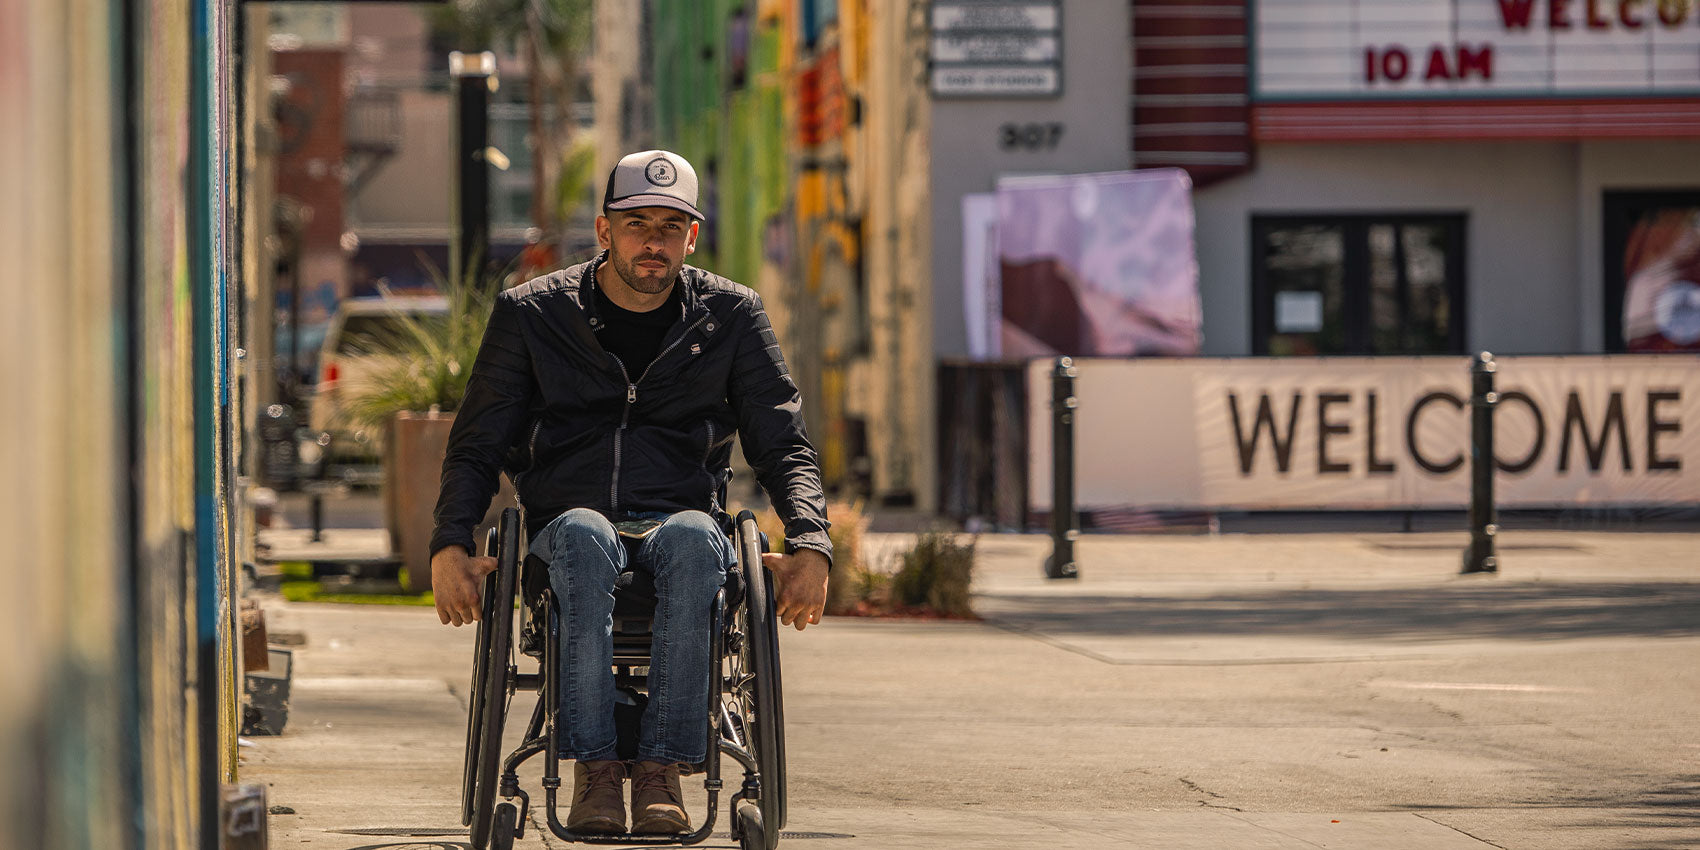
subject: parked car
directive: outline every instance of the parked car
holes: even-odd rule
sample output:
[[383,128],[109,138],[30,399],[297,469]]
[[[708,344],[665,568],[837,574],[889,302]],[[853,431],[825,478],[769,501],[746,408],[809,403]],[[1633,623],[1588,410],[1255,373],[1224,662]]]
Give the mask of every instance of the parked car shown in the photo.
[[347,391],[370,377],[374,357],[391,353],[408,334],[408,321],[434,321],[446,318],[449,311],[448,299],[440,296],[392,296],[387,297],[347,299],[340,303],[328,324],[319,355],[319,374],[309,415],[309,426],[316,432],[328,432],[333,435],[332,450],[337,454],[375,455],[377,448],[376,435],[367,433],[350,421],[345,409]]

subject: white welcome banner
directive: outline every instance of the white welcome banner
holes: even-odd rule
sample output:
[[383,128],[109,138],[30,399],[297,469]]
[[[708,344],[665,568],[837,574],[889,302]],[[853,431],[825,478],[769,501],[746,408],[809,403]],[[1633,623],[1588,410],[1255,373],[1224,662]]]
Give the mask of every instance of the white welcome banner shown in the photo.
[[[1077,360],[1076,497],[1083,510],[1118,507],[1280,509],[1458,508],[1469,500],[1469,358],[1459,357],[1405,358]],[[1700,358],[1684,356],[1499,357],[1495,388],[1502,396],[1495,413],[1496,495],[1500,507],[1700,504]],[[1048,510],[1050,501],[1050,359],[1029,365],[1030,501],[1034,510]]]

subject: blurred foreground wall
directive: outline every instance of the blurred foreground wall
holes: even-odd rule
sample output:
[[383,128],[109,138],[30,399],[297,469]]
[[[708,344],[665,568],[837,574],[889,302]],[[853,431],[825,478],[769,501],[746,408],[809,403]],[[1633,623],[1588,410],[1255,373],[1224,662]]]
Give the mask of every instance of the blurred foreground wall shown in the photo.
[[0,7],[0,147],[5,156],[0,251],[7,258],[0,328],[6,410],[0,425],[0,532],[8,542],[0,615],[0,847],[65,849],[214,847],[216,786],[234,775],[235,672],[229,651],[228,461],[234,448],[226,353],[233,349],[227,309],[231,132],[226,18],[211,0],[151,0],[129,3],[23,0]]

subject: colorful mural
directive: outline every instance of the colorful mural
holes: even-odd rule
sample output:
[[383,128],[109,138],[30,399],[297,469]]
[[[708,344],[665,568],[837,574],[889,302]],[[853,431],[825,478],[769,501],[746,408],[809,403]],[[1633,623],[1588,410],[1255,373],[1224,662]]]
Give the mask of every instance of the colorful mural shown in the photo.
[[774,318],[801,389],[829,485],[853,491],[866,489],[851,479],[856,459],[867,451],[846,404],[850,363],[868,353],[866,287],[861,261],[862,214],[855,206],[854,168],[857,116],[851,93],[866,44],[843,36],[866,13],[864,4],[822,0],[712,0],[654,0],[652,15],[657,144],[679,151],[705,172],[712,212],[700,264],[757,288]]

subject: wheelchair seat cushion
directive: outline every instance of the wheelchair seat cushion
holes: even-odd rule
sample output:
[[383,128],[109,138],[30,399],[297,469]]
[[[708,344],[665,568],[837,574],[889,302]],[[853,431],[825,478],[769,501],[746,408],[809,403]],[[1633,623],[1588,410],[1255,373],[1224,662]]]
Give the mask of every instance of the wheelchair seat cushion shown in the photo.
[[[623,618],[652,618],[656,603],[656,593],[653,576],[646,571],[627,569],[617,577],[614,590],[615,602],[615,616]],[[528,601],[538,599],[549,585],[548,580],[549,566],[546,560],[534,554],[528,554],[526,561],[524,592]]]

